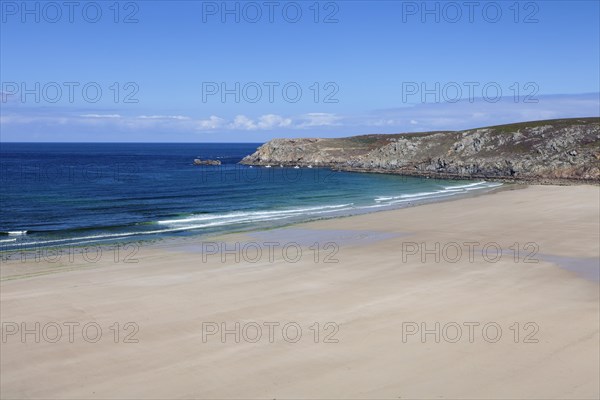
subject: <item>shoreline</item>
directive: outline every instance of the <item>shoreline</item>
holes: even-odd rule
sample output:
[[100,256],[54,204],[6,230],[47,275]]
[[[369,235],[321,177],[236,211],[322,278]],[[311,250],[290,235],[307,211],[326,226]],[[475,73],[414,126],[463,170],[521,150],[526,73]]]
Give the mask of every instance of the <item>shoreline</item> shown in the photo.
[[[162,235],[134,240],[120,239],[106,239],[111,243],[104,243],[100,240],[86,245],[77,243],[60,245],[38,246],[5,250],[0,247],[0,261],[5,262],[18,262],[19,258],[32,258],[36,256],[36,252],[61,251],[65,249],[78,253],[90,247],[100,248],[104,251],[112,251],[116,246],[137,245],[162,247],[172,245],[176,246],[178,242],[185,242],[222,236],[240,234],[273,229],[324,220],[332,220],[374,213],[387,212],[429,204],[433,204],[492,194],[506,190],[514,190],[525,189],[527,185],[516,183],[503,183],[502,186],[492,187],[469,192],[460,193],[455,196],[436,197],[409,202],[405,205],[389,206],[371,210],[361,209],[357,213],[326,216],[304,221],[295,221],[269,227],[249,227],[239,230],[233,230],[228,232],[198,233],[191,231],[185,236],[178,236]],[[144,236],[142,233],[136,236]]]
[[568,178],[536,177],[516,177],[498,175],[474,174],[457,174],[425,171],[413,172],[406,170],[400,169],[365,167],[353,167],[341,162],[330,162],[316,163],[296,162],[279,161],[275,162],[240,162],[237,164],[252,167],[267,168],[272,164],[282,165],[286,168],[293,168],[298,165],[301,168],[322,168],[329,169],[336,172],[346,172],[364,174],[378,174],[398,176],[414,178],[448,180],[461,180],[468,181],[481,180],[511,184],[533,185],[568,186],[587,185],[600,186],[600,179],[596,178]]
[[[301,223],[277,229],[230,234],[180,246],[142,247],[135,253],[107,254],[94,263],[75,256],[75,263],[61,266],[49,263],[1,263],[0,322],[15,329],[40,327],[39,342],[32,333],[22,338],[19,330],[6,335],[2,348],[0,385],[5,398],[120,399],[199,398],[484,398],[488,399],[597,398],[600,391],[600,285],[590,273],[598,270],[600,231],[600,193],[595,186],[533,186],[383,212]],[[64,327],[58,340],[44,327],[61,327],[76,323],[72,342]],[[93,342],[86,337],[81,328],[92,324],[104,334]],[[114,340],[116,326],[122,331]]]
[[484,180],[494,182],[499,182],[508,184],[533,185],[567,186],[588,185],[600,186],[600,180],[596,179],[549,178],[526,178],[516,177],[514,178],[503,176],[473,175],[463,175],[436,173],[410,173],[406,171],[395,171],[387,169],[369,168],[358,168],[339,166],[331,169],[347,172],[381,174],[405,176],[428,179],[465,180]]

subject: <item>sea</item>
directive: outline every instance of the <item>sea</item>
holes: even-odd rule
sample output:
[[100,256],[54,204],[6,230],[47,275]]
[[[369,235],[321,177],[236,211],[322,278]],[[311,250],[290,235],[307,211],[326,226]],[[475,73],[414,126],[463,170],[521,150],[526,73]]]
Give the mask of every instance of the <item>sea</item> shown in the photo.
[[[279,227],[293,223],[365,213],[404,207],[487,191],[502,184],[496,182],[443,180],[380,174],[342,172],[321,168],[248,167],[238,164],[243,157],[254,152],[261,143],[248,143],[0,143],[0,251],[40,247],[83,246],[129,241],[152,241],[168,238],[218,234]],[[194,158],[220,160],[221,166],[194,166]]]

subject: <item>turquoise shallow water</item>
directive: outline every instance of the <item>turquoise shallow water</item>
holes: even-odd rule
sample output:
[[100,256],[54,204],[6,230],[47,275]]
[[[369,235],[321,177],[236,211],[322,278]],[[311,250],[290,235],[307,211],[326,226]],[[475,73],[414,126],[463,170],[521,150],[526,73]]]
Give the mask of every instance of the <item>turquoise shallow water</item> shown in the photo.
[[[4,250],[33,246],[77,245],[203,234],[211,234],[279,226],[296,222],[396,208],[424,201],[432,201],[490,189],[501,184],[481,181],[449,181],[375,174],[346,173],[317,168],[253,168],[236,164],[242,157],[253,152],[260,144],[188,144],[0,143],[0,176],[2,187],[0,194],[0,244]],[[216,167],[200,167],[191,165],[196,157],[221,160],[223,165]]]

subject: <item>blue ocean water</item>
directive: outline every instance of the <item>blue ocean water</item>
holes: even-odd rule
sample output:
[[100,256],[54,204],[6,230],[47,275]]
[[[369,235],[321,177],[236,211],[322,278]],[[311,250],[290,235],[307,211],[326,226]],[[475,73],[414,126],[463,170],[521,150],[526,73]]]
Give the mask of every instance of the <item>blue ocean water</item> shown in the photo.
[[[207,234],[280,226],[288,223],[395,208],[421,201],[433,200],[488,189],[499,183],[434,180],[390,175],[338,172],[320,168],[282,168],[275,165],[271,168],[249,167],[237,164],[244,156],[253,153],[260,144],[197,144],[82,143],[0,143],[0,244],[3,250],[10,250],[24,244],[35,246],[53,246],[140,240],[170,236]],[[193,158],[222,160],[221,167],[193,166]]]

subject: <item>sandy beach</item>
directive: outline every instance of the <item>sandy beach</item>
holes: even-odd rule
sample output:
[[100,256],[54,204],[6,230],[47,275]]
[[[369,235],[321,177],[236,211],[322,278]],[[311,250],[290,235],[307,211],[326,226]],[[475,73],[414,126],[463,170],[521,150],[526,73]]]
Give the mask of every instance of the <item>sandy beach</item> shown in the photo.
[[51,261],[50,257],[2,262],[0,290],[2,332],[0,394],[3,399],[32,398],[44,399],[283,398],[414,399],[452,398],[493,399],[596,399],[600,396],[599,295],[600,189],[596,186],[532,186],[522,189],[504,190],[481,196],[359,216],[318,221],[266,231],[129,248]]

